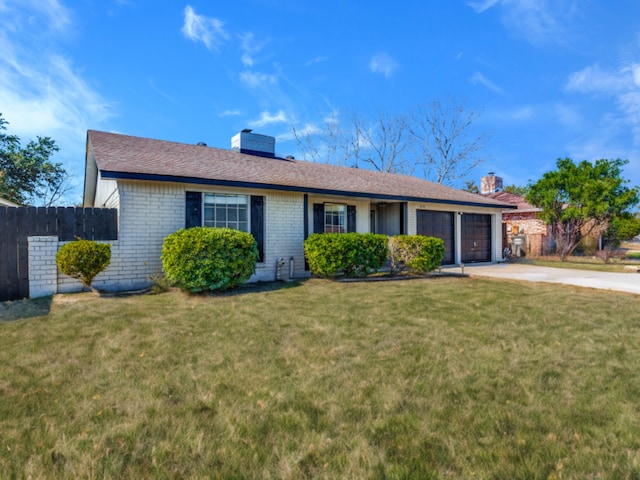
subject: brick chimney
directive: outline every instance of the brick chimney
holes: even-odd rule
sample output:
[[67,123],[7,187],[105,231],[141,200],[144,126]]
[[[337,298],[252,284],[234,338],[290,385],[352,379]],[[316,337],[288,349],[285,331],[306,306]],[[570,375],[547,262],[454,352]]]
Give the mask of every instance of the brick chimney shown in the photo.
[[503,178],[495,176],[494,172],[489,172],[487,176],[481,178],[481,194],[485,195],[493,193],[502,189],[503,187]]
[[265,157],[274,158],[275,156],[275,137],[274,137],[252,133],[251,129],[245,129],[231,138],[231,148],[242,153]]

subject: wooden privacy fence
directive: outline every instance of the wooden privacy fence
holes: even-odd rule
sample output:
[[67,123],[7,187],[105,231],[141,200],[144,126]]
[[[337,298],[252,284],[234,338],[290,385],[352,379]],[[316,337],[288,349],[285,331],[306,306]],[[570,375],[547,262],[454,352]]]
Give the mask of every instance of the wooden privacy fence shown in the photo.
[[28,245],[28,236],[57,236],[60,241],[71,241],[78,238],[92,240],[117,240],[117,209],[82,208],[66,207],[0,207],[0,301],[19,299],[29,297]]

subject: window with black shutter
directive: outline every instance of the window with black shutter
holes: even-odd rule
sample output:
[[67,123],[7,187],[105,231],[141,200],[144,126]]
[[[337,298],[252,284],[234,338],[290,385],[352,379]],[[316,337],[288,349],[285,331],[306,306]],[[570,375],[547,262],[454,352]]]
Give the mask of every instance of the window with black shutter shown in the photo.
[[322,204],[313,204],[313,233],[347,233],[356,232],[356,206],[351,205],[328,203]]
[[259,257],[259,262],[264,262],[265,255],[264,234],[264,210],[265,196],[251,196],[251,233],[255,239],[258,247]]
[[232,194],[205,193],[187,191],[186,195],[185,220],[185,228],[200,226],[231,228],[251,233],[257,241],[260,262],[264,261],[265,249],[264,220],[265,196],[252,196]]

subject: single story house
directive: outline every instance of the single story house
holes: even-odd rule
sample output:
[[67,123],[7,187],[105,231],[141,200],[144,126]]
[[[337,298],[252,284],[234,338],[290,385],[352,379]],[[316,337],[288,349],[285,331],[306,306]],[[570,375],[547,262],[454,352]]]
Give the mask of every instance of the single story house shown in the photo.
[[300,278],[310,275],[305,266],[303,243],[306,237],[315,232],[372,232],[391,235],[402,234],[420,234],[440,237],[445,241],[445,265],[478,262],[494,262],[502,259],[502,211],[512,207],[506,203],[408,176],[310,162],[275,156],[275,138],[245,130],[232,137],[232,149],[211,148],[203,144],[186,144],[90,130],[87,135],[84,206],[117,208],[119,212],[119,238],[112,246],[112,261],[108,269],[96,278],[96,287],[108,289],[134,289],[150,284],[150,278],[161,271],[160,255],[163,239],[176,230],[200,225],[235,228],[252,233],[258,243],[260,258],[253,281],[270,281],[282,276]]

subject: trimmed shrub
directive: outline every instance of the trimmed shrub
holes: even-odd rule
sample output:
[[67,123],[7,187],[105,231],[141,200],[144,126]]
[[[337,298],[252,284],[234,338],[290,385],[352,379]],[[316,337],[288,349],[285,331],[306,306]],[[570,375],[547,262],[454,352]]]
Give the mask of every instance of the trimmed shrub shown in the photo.
[[438,238],[419,235],[399,235],[397,236],[389,237],[389,257],[392,273],[396,273],[406,269],[411,273],[415,274],[422,275],[434,270],[440,266],[442,262],[444,254],[444,244],[443,240]]
[[255,271],[258,255],[257,243],[251,234],[227,228],[195,227],[176,231],[165,238],[162,246],[161,259],[164,271],[168,280],[182,289],[191,292],[229,289],[245,283]]
[[312,234],[304,242],[305,257],[313,274],[322,277],[334,278],[339,275],[350,277],[364,276],[381,268],[385,263],[388,253],[386,236],[377,234],[345,233],[326,233],[322,234]]
[[90,288],[91,290],[95,290],[92,286],[93,279],[109,265],[111,257],[111,245],[98,243],[94,241],[86,240],[77,240],[66,244],[61,247],[56,254],[56,264],[62,273],[82,281],[83,285]]

